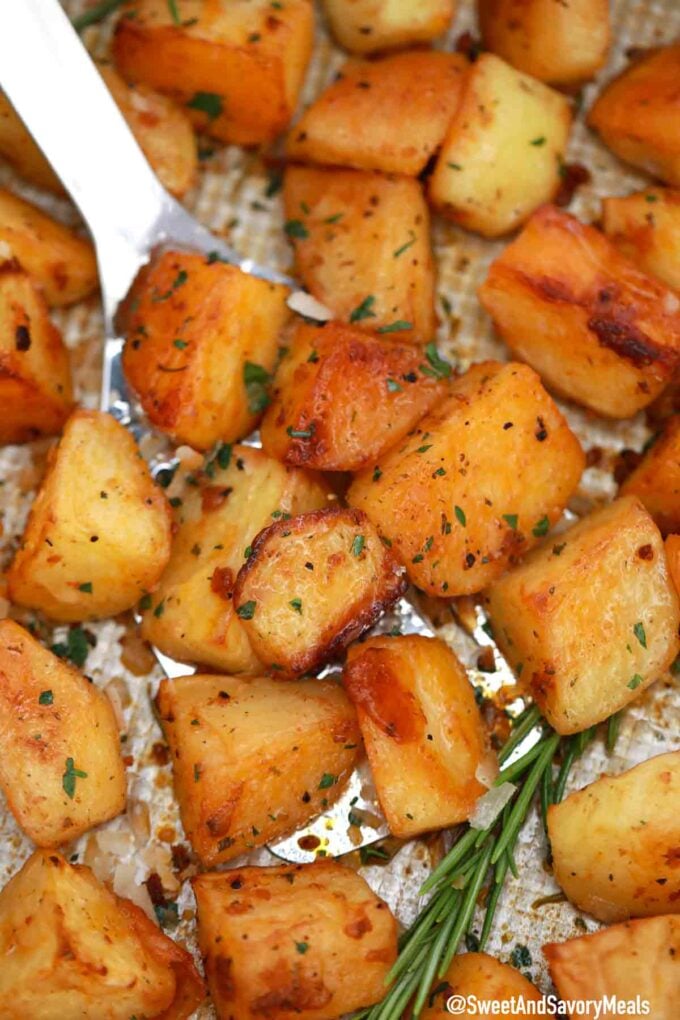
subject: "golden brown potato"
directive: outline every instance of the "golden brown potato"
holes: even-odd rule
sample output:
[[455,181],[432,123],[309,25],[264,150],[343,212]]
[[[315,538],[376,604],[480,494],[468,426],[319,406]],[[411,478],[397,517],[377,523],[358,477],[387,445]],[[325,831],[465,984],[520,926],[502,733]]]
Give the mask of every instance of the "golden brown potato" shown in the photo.
[[436,324],[434,305],[434,266],[429,233],[429,216],[419,181],[360,171],[289,167],[284,178],[285,229],[294,246],[297,274],[312,295],[332,310],[337,318],[368,330],[409,342],[426,343],[432,340]]
[[423,415],[448,393],[448,377],[452,368],[437,358],[432,348],[424,353],[414,346],[371,335],[340,323],[329,323],[323,327],[301,324],[297,327],[289,350],[276,374],[271,405],[265,414],[260,430],[264,451],[285,462],[324,471],[355,471],[373,463],[404,437]]
[[178,252],[164,252],[139,274],[126,301],[126,308],[121,317],[126,336],[123,358],[124,371],[152,424],[195,449],[206,450],[220,440],[231,442],[252,432],[268,401],[266,386],[277,359],[279,334],[289,315],[286,304],[287,288],[254,277],[208,256]]
[[[446,1002],[453,995],[476,998],[480,1003],[474,1015],[481,1020],[490,1020],[501,1013],[481,1011],[481,1002],[512,1003],[508,1015],[523,1015],[516,1003],[542,1002],[543,997],[536,987],[513,966],[506,964],[483,952],[468,952],[454,957],[442,981],[436,980],[426,1008],[420,1013],[420,1020],[442,1020],[443,1016],[450,1017],[452,1012],[447,1010]],[[524,1004],[524,1013],[529,1014],[529,1007]]]
[[551,389],[604,415],[616,418],[630,417],[653,400],[669,382],[680,365],[680,300],[671,290],[637,270],[598,230],[549,205],[536,212],[518,238],[494,261],[479,291],[480,300],[513,353],[532,365]]
[[290,0],[275,6],[268,0],[231,0],[229,4],[206,5],[203,0],[181,0],[181,24],[176,24],[168,0],[136,0],[128,5],[133,17],[121,16],[113,39],[113,55],[119,70],[128,81],[143,82],[167,94],[185,107],[197,127],[223,141],[250,146],[271,140],[286,127],[294,111],[311,52],[314,22],[310,0]]
[[680,76],[680,43],[649,52],[631,65],[605,87],[588,114],[587,123],[599,134],[603,141],[617,156],[670,184],[680,185],[680,138],[677,128],[677,83]]
[[20,827],[39,846],[53,847],[67,842],[124,810],[126,798],[125,772],[120,753],[119,732],[108,697],[73,668],[48,651],[22,627],[8,619],[0,623],[0,786]]
[[615,996],[620,1002],[647,1003],[649,1011],[635,1015],[647,1015],[653,1020],[677,1020],[677,1008],[680,991],[679,961],[680,957],[680,916],[669,915],[620,923],[592,934],[572,939],[564,943],[549,943],[543,947],[553,981],[562,1000],[585,1001],[587,1009],[577,1015],[593,1020],[602,1014],[598,1011],[605,996]]
[[222,446],[199,477],[191,476],[176,515],[177,528],[168,565],[153,596],[144,601],[141,634],[166,654],[183,661],[201,663],[227,673],[260,673],[264,668],[252,649],[244,626],[234,610],[232,599],[234,582],[256,534],[273,521],[309,510],[320,509],[328,504],[328,491],[316,478],[300,470],[285,467],[258,449],[242,446],[232,449]]
[[563,85],[575,85],[592,78],[605,62],[611,40],[609,0],[571,0],[567,3],[557,3],[553,0],[478,0],[477,5],[483,46],[523,72],[543,81]]
[[14,260],[4,261],[0,260],[0,407],[0,444],[27,442],[41,435],[53,435],[60,431],[73,407],[73,398],[69,357],[60,333],[50,320],[45,300],[31,279]]
[[393,835],[405,838],[467,820],[485,789],[475,774],[488,755],[484,726],[466,672],[454,654],[442,640],[410,635],[373,637],[350,648],[343,680],[357,713],[380,803]]
[[194,675],[161,682],[158,698],[160,718],[172,752],[175,790],[185,832],[204,865],[213,866],[293,831],[338,798],[356,762],[361,741],[355,711],[341,688],[335,682],[318,680],[281,682],[263,677],[250,678],[207,675]]
[[523,563],[491,586],[485,597],[496,641],[518,676],[526,682],[548,722],[561,734],[575,733],[600,722],[640,695],[672,662],[680,647],[677,634],[680,621],[677,597],[671,586],[660,533],[644,507],[633,496],[621,498],[592,514],[533,552]]
[[352,53],[363,54],[378,52],[429,41],[444,33],[452,21],[457,5],[455,0],[381,0],[324,0],[324,7],[331,29],[339,44]]
[[617,776],[604,776],[548,810],[548,831],[553,858],[555,879],[575,906],[608,924],[629,918],[680,911],[680,871],[676,861],[680,842],[680,751],[656,756]]
[[241,1020],[287,1020],[294,1016],[306,1020],[330,1020],[376,1002],[384,997],[386,976],[397,952],[397,925],[386,904],[376,896],[360,876],[336,862],[322,861],[306,865],[271,867],[246,867],[224,873],[202,874],[193,880],[199,915],[199,944],[206,963],[207,980],[220,1020],[237,1017]]
[[64,189],[42,152],[33,139],[4,93],[0,89],[0,155],[11,164],[18,174],[31,183],[57,194],[64,194]]
[[461,54],[419,50],[397,54],[375,61],[350,61],[341,68],[340,75],[305,112],[290,134],[287,145],[288,157],[302,161],[416,176],[424,169],[428,161],[441,145],[462,93],[468,62]]
[[486,362],[474,366],[451,385],[451,396],[424,418],[401,445],[389,451],[375,466],[359,474],[348,492],[349,503],[366,512],[405,565],[411,581],[429,594],[447,597],[478,592],[532,546],[558,520],[583,471],[584,457],[577,439],[531,369],[524,365]]
[[36,851],[0,892],[0,955],[4,961],[0,973],[0,1016],[5,1020],[18,1017],[42,1020],[81,1018],[85,1020],[129,1020],[131,1016],[154,1018],[158,1020],[186,1020],[205,998],[205,987],[189,952],[165,935],[132,901],[117,897],[95,878],[89,868],[71,865],[56,852]]
[[153,590],[170,556],[171,511],[163,494],[154,484],[131,434],[108,413],[78,410],[67,421],[61,441],[52,452],[46,474],[35,499],[18,550],[8,572],[9,597],[14,603],[41,610],[54,619],[67,622],[111,616],[132,607],[144,593]]
[[665,553],[670,577],[677,593],[680,597],[680,535],[669,535],[665,540],[664,545]]
[[255,653],[270,668],[289,674],[305,673],[334,657],[377,620],[380,615],[402,595],[406,587],[406,580],[401,569],[364,513],[356,510],[334,507],[301,514],[288,520],[278,520],[263,531],[253,541],[251,554],[239,572],[234,589],[234,606],[243,623]]
[[620,495],[632,494],[639,498],[653,518],[663,534],[680,531],[680,415],[669,419],[662,432],[647,452],[638,466],[626,479],[620,489]]
[[488,237],[496,237],[514,229],[526,220],[535,209],[555,196],[560,186],[560,171],[571,124],[571,108],[566,98],[543,84],[518,71],[491,53],[483,53],[473,65],[466,78],[462,98],[450,123],[429,184],[429,196],[435,208],[460,225]]
[[602,201],[602,224],[605,233],[621,252],[644,271],[676,290],[680,290],[680,191],[655,186],[627,196],[606,198]]

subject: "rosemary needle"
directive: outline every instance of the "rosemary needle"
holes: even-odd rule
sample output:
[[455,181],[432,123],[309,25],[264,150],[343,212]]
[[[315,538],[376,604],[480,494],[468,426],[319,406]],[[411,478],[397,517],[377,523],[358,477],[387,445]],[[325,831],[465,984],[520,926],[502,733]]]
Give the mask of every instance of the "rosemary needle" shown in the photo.
[[125,0],[101,0],[101,2],[72,19],[72,23],[76,31],[80,32],[91,25],[98,23],[115,10],[122,5]]

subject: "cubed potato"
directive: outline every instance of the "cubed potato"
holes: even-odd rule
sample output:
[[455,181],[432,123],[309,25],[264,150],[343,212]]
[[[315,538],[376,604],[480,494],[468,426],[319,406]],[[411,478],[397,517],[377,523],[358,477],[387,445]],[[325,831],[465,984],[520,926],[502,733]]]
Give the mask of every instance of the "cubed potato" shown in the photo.
[[662,432],[647,452],[638,466],[626,479],[620,489],[620,495],[632,494],[639,498],[653,518],[664,535],[670,532],[680,532],[680,415],[669,419]]
[[602,777],[548,810],[548,831],[553,858],[555,879],[575,906],[608,924],[629,918],[680,911],[680,870],[676,864],[680,841],[680,817],[677,809],[680,802],[680,751],[656,756],[619,775]]
[[0,786],[20,827],[38,846],[53,847],[67,842],[124,810],[126,798],[125,772],[120,753],[119,733],[111,704],[107,696],[73,668],[47,650],[22,627],[8,619],[0,621]]
[[47,471],[33,504],[20,545],[8,572],[9,599],[17,604],[40,610],[55,620],[67,622],[111,616],[132,607],[144,593],[154,589],[170,555],[171,514],[165,497],[154,483],[131,434],[111,416],[102,412],[78,410],[69,418],[58,446],[52,451]]
[[484,52],[473,65],[466,78],[462,98],[450,123],[429,184],[429,196],[435,208],[461,226],[487,237],[498,237],[518,227],[541,205],[554,197],[560,187],[560,171],[571,124],[571,108],[567,99],[547,86],[515,69],[493,54]]
[[70,865],[60,854],[37,850],[0,892],[0,1015],[37,1020],[84,1018],[88,1020],[129,1020],[132,1016],[171,1020],[187,1020],[205,998],[205,987],[189,952],[167,936],[132,901],[116,896],[98,881],[88,867]]
[[553,0],[478,0],[477,5],[483,46],[523,72],[545,82],[573,86],[592,78],[605,62],[611,40],[609,0],[571,0],[567,3],[557,3]]
[[669,573],[672,582],[678,595],[680,596],[680,534],[678,535],[669,535],[665,541],[664,546]]
[[287,520],[278,520],[261,532],[253,541],[251,554],[239,572],[234,589],[234,606],[243,623],[255,653],[270,668],[289,674],[305,673],[330,660],[376,621],[406,590],[406,579],[401,568],[364,513],[357,510],[332,507],[302,514]]
[[416,635],[375,637],[350,648],[343,677],[344,686],[355,705],[380,803],[393,835],[406,838],[468,820],[477,800],[486,790],[475,774],[489,756],[482,719],[464,668],[443,641]]
[[637,499],[629,495],[593,513],[568,530],[543,544],[521,565],[493,584],[485,595],[496,641],[515,671],[528,686],[547,720],[561,734],[575,733],[600,722],[640,695],[671,663],[680,648],[678,600],[670,582],[661,536],[651,517]]
[[268,401],[266,386],[277,359],[279,336],[289,314],[286,304],[288,289],[245,273],[236,267],[194,253],[164,252],[140,273],[128,297],[121,319],[126,336],[123,358],[124,371],[152,425],[196,449],[207,450],[220,440],[230,442],[248,434],[256,425]]
[[361,742],[355,711],[341,687],[332,681],[317,680],[281,682],[276,679],[207,675],[162,680],[157,700],[162,725],[171,748],[175,789],[185,832],[204,865],[213,866],[291,832],[336,800],[355,766]]
[[271,455],[287,463],[325,471],[355,471],[373,463],[407,434],[420,418],[448,393],[449,366],[436,359],[432,348],[424,354],[415,346],[371,335],[340,323],[329,323],[323,327],[301,324],[297,327],[288,352],[276,374],[272,399],[260,429],[263,447]]
[[263,1016],[276,1020],[299,1017],[303,1020],[331,1020],[382,1000],[388,971],[397,956],[397,925],[386,904],[375,895],[361,876],[334,861],[322,861],[306,865],[271,867],[246,867],[224,873],[203,874],[192,880],[198,906],[200,947],[205,960],[207,979],[219,1019],[259,1020]]
[[604,198],[602,204],[602,224],[605,233],[621,252],[645,272],[680,292],[680,192],[670,189],[655,187],[628,196]]
[[633,1006],[635,1015],[645,1015],[655,1020],[677,1020],[678,996],[680,992],[680,978],[678,974],[680,954],[680,915],[667,915],[625,922],[563,943],[550,943],[542,947],[558,994],[564,1000],[584,1002],[586,1008],[577,1015],[593,1020],[601,1015],[601,1002],[605,996],[615,996],[619,1003],[645,1003],[649,1007],[639,1014]]
[[680,136],[677,130],[677,83],[680,76],[680,43],[647,52],[605,87],[588,114],[587,123],[598,133],[605,144],[620,158],[670,184],[680,185]]
[[73,397],[69,356],[60,333],[50,320],[45,300],[30,277],[18,265],[15,260],[0,261],[0,406],[0,444],[27,442],[42,435],[54,435],[60,431],[73,407]]
[[273,521],[325,506],[328,502],[328,491],[315,477],[300,470],[285,467],[258,449],[241,446],[232,449],[222,446],[201,475],[191,477],[192,485],[187,485],[176,515],[177,528],[173,540],[170,559],[153,596],[145,599],[141,635],[166,654],[183,661],[200,663],[227,673],[260,673],[264,668],[252,649],[244,626],[234,610],[232,599],[234,582],[256,534]]
[[0,89],[0,156],[13,166],[18,174],[31,183],[57,194],[63,194],[64,190],[57,176],[19,117],[5,94]]
[[[508,1003],[508,1015],[528,1014],[531,1007],[526,1003],[541,1002],[544,998],[537,988],[513,966],[506,964],[483,952],[467,952],[454,957],[442,981],[436,980],[427,1007],[420,1013],[420,1020],[441,1020],[445,1016],[451,1016],[451,1011],[447,1010],[446,1001],[454,995],[480,1000],[480,1005],[474,1015],[483,1020],[490,1020],[493,1015],[503,1015],[500,1011],[496,1013],[481,1013],[481,1002]],[[520,1010],[518,1003],[524,1008]]]
[[428,594],[446,597],[476,593],[500,574],[556,523],[577,485],[585,463],[581,447],[535,373],[525,365],[487,362],[476,365],[452,384],[450,396],[419,423],[403,444],[389,451],[375,466],[358,474],[348,493],[349,502],[366,513],[405,565],[411,581]]
[[628,418],[651,402],[672,378],[680,364],[680,301],[673,291],[639,271],[598,230],[549,205],[536,212],[522,232],[491,265],[487,278],[479,290],[479,299],[512,352],[533,366],[551,389],[605,416]]
[[430,41],[446,32],[453,18],[457,5],[457,0],[324,0],[324,8],[331,29],[338,43],[351,53],[362,54],[374,53]]
[[290,167],[285,174],[284,191],[287,233],[294,246],[296,267],[300,278],[312,295],[333,311],[336,317],[359,327],[415,343],[431,342],[436,326],[434,303],[434,270],[428,210],[418,181],[359,171]]
[[305,112],[292,130],[287,143],[288,156],[301,161],[417,176],[440,147],[460,100],[469,63],[461,54],[419,50],[397,54],[375,61],[350,61],[340,70],[340,75]]
[[275,6],[268,0],[239,0],[206,6],[203,0],[181,0],[181,24],[176,23],[168,0],[135,0],[134,18],[123,16],[117,23],[113,41],[113,56],[119,70],[128,81],[143,82],[167,94],[186,107],[195,125],[221,141],[244,145],[254,145],[270,141],[288,125],[294,111],[311,52],[314,26],[313,8],[309,0],[290,0]]

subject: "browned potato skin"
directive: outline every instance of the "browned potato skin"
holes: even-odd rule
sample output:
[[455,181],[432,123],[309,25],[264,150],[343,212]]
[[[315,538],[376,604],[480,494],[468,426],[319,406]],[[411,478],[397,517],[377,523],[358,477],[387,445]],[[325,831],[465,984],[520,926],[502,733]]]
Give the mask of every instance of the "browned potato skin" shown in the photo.
[[207,470],[192,478],[182,493],[182,503],[175,515],[175,530],[170,558],[149,606],[142,614],[141,634],[168,655],[182,661],[202,663],[220,672],[260,674],[265,668],[251,647],[246,631],[233,606],[233,585],[248,549],[257,533],[277,518],[324,507],[329,501],[329,490],[313,475],[278,463],[261,450],[238,445],[232,449],[228,467],[224,470],[214,461],[208,463]]
[[200,947],[212,996],[220,1019],[259,1020],[265,1015],[270,1020],[330,1020],[381,1000],[385,993],[385,979],[397,953],[397,925],[386,904],[374,895],[362,877],[335,861],[319,861],[314,864],[273,867],[246,867],[220,874],[202,874],[192,881],[198,905]]
[[635,495],[641,500],[663,534],[680,531],[680,416],[676,416],[668,420],[662,432],[645,455],[638,466],[624,482],[620,489],[620,495]]
[[244,378],[246,362],[257,364],[271,374],[277,358],[279,335],[289,315],[286,305],[287,289],[247,274],[235,267],[191,253],[164,252],[140,273],[130,293],[121,317],[126,336],[123,358],[124,371],[152,424],[180,442],[205,451],[219,441],[232,442],[248,434],[256,425],[261,412],[252,412]]
[[299,221],[305,236],[292,237],[297,274],[312,295],[333,311],[336,318],[348,322],[367,299],[374,297],[367,314],[353,323],[359,328],[374,332],[398,324],[398,331],[390,335],[402,342],[426,343],[432,340],[436,326],[434,303],[434,265],[430,241],[429,216],[419,182],[402,177],[388,177],[377,173],[292,166],[286,171],[283,191],[287,223]]
[[164,934],[132,901],[118,897],[96,879],[88,867],[70,865],[59,853],[37,850],[0,892],[0,953],[4,961],[0,976],[0,1015],[7,1018],[20,1016],[38,1020],[49,1020],[55,1016],[103,1018],[107,1020],[126,1020],[133,1015],[161,1020],[187,1020],[205,999],[205,986],[189,952]]
[[297,325],[289,350],[276,374],[272,400],[260,427],[263,450],[286,463],[324,471],[355,471],[374,463],[391,447],[401,440],[420,418],[448,393],[448,382],[435,376],[421,351],[411,345],[372,335],[341,323],[330,322],[322,328],[305,324]]
[[[365,514],[358,510],[332,507],[302,514],[288,520],[279,520],[262,531],[252,543],[252,553],[239,572],[234,589],[234,606],[241,616],[254,651],[267,666],[283,674],[303,674],[331,659],[373,624],[405,591],[407,583],[402,571]],[[245,617],[244,605],[255,603],[252,615]],[[357,539],[364,539],[357,552],[354,544]]]
[[[195,675],[161,682],[157,701],[161,721],[172,752],[175,791],[186,834],[204,866],[214,866],[295,830],[338,798],[357,761],[361,740],[354,709],[341,688],[333,682],[317,680],[281,682],[261,676],[255,678]],[[336,780],[328,787],[321,780],[328,775]]]
[[[668,915],[624,922],[594,933],[561,943],[549,943],[543,947],[553,981],[561,998],[565,1000],[596,1000],[615,995],[620,1000],[636,1001],[636,997],[650,1004],[649,1016],[655,1020],[676,1020],[678,999],[678,959],[680,955],[680,915]],[[578,1014],[594,1020],[596,1014],[594,1005],[589,1012]]]
[[452,20],[457,7],[457,0],[401,0],[397,10],[392,0],[324,0],[324,7],[331,29],[339,44],[352,53],[365,54],[388,50],[430,41],[445,32]]
[[[516,673],[528,684],[533,696],[549,723],[561,734],[576,733],[603,720],[639,696],[672,663],[680,647],[678,639],[679,610],[677,597],[670,582],[661,536],[651,517],[637,499],[628,495],[591,514],[564,533],[544,543],[518,567],[493,584],[484,596],[496,641]],[[645,627],[645,648],[633,629],[639,622]]]
[[0,90],[0,156],[13,166],[17,173],[27,181],[56,194],[64,195],[63,186],[4,93]]
[[441,145],[451,119],[459,103],[469,62],[460,54],[418,50],[394,55],[375,61],[350,61],[342,67],[339,79],[333,82],[305,112],[290,134],[287,144],[288,157],[300,161],[417,176]]
[[[120,753],[119,734],[111,704],[107,696],[74,669],[47,650],[22,627],[8,619],[0,623],[0,784],[12,812],[22,830],[39,846],[52,847],[66,843],[124,810],[126,798],[125,772]],[[73,758],[76,768],[87,773],[87,778],[76,779],[74,796],[70,798],[63,788],[67,758]],[[51,704],[40,704],[39,697],[45,691],[52,692]]]
[[552,852],[555,878],[573,904],[605,923],[613,923],[627,918],[680,912],[680,870],[675,863],[680,843],[680,820],[677,809],[680,795],[680,751],[656,756],[619,775],[603,777],[548,809],[548,831]]
[[655,187],[627,196],[604,198],[602,204],[602,224],[604,232],[622,253],[644,271],[674,289],[680,292],[680,191],[666,188]]
[[[452,384],[451,395],[419,423],[402,445],[391,449],[376,465],[357,475],[348,493],[348,502],[366,512],[404,564],[411,581],[428,594],[449,597],[478,592],[538,541],[532,531],[545,516],[551,525],[558,520],[583,471],[584,457],[577,439],[531,369],[524,365],[487,362],[476,365]],[[517,515],[517,527],[503,515]]]
[[553,0],[478,0],[477,6],[483,46],[525,73],[545,82],[562,85],[577,85],[592,78],[605,62],[611,41],[609,0],[569,0],[568,4],[557,3]]
[[[442,981],[436,980],[428,1004],[420,1015],[420,1020],[441,1020],[452,1015],[445,1005],[451,995],[473,996],[481,1001],[508,1002],[540,1002],[544,998],[537,988],[513,966],[506,964],[483,952],[468,952],[454,957]],[[483,1020],[490,1020],[500,1014],[481,1012],[481,1005],[474,1015]]]
[[73,407],[73,397],[69,356],[60,333],[50,320],[45,300],[31,279],[14,260],[0,262],[0,403],[2,410],[0,417],[0,444],[23,443],[44,435],[54,435],[60,431]]
[[680,185],[680,141],[677,130],[677,82],[680,75],[680,44],[675,44],[652,51],[630,66],[605,87],[588,114],[587,122],[600,136],[605,144],[620,158],[671,185]]
[[669,535],[665,540],[664,547],[670,576],[678,596],[680,596],[680,535]]
[[637,270],[600,232],[553,207],[547,205],[535,213],[522,232],[491,265],[487,279],[479,289],[479,299],[514,355],[533,365],[550,389],[607,417],[628,418],[651,402],[671,380],[680,365],[680,300],[671,290]]
[[350,647],[342,682],[355,705],[380,803],[393,835],[405,838],[467,820],[485,789],[475,774],[489,754],[483,723],[465,670],[444,641],[414,635],[375,637]]
[[47,471],[31,509],[21,543],[7,574],[10,601],[42,611],[53,619],[67,622],[111,616],[130,608],[156,585],[170,556],[171,514],[166,498],[153,481],[131,434],[108,413],[78,410],[68,420],[60,443],[51,451]]
[[[311,53],[314,23],[313,10],[309,0],[289,0],[274,10],[269,0],[206,6],[203,0],[182,0],[182,25],[175,26],[167,0],[132,0],[123,14],[116,27],[113,42],[113,56],[119,70],[127,80],[147,83],[185,106],[195,126],[222,141],[242,145],[254,145],[270,141],[288,125],[294,111]],[[192,102],[200,93],[213,95],[217,105],[214,116],[191,107]]]

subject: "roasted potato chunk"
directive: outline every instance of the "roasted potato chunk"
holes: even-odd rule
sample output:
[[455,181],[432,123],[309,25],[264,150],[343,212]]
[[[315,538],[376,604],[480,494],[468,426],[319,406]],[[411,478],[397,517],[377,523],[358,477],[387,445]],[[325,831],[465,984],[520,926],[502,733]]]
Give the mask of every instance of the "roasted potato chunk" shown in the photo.
[[493,54],[484,52],[472,66],[466,78],[461,100],[451,121],[429,185],[429,196],[435,208],[464,228],[492,238],[502,235],[521,225],[537,207],[553,198],[560,187],[560,165],[565,151],[571,123],[571,108],[565,97],[517,70]]
[[452,651],[441,640],[410,635],[373,637],[350,648],[342,682],[355,705],[380,803],[393,835],[405,838],[467,820],[485,789],[475,774],[488,756],[484,727],[466,672]]
[[9,598],[17,604],[40,610],[54,619],[67,622],[111,616],[132,607],[144,593],[154,589],[170,556],[170,509],[162,492],[155,486],[131,434],[111,416],[102,412],[78,410],[69,418],[58,446],[52,452],[47,471],[33,504],[20,545],[8,572]]
[[205,998],[205,987],[189,952],[162,933],[140,908],[130,901],[116,896],[95,878],[89,868],[71,865],[56,852],[36,851],[0,893],[0,955],[4,961],[0,973],[0,1017],[24,1017],[33,1020],[49,1020],[56,1017],[95,1020],[128,1020],[133,1016],[155,1018],[159,1020],[186,1020]]
[[602,203],[602,224],[605,233],[621,252],[645,272],[680,292],[680,192],[674,190],[657,187],[626,196],[605,198]]
[[57,194],[63,194],[64,190],[62,184],[12,106],[4,92],[0,91],[0,154],[16,171],[23,178],[33,184]]
[[397,954],[397,925],[386,904],[377,897],[358,874],[334,861],[321,861],[306,865],[271,867],[247,867],[225,873],[202,874],[193,880],[199,914],[199,943],[205,960],[207,979],[220,1020],[238,1016],[239,1020],[257,1020],[265,1015],[273,1020],[298,1016],[303,1020],[331,1020],[383,999],[388,971]]
[[337,318],[383,335],[397,335],[397,339],[423,343],[431,341],[437,323],[434,308],[434,268],[429,232],[429,215],[418,181],[359,171],[290,167],[285,174],[284,191],[287,233],[294,246],[297,272],[310,293],[333,311]]
[[67,842],[124,810],[126,798],[125,772],[120,753],[119,734],[111,704],[107,696],[70,666],[45,649],[22,627],[9,619],[0,622],[0,785],[19,826],[38,846],[53,847]]
[[185,107],[197,127],[222,141],[243,145],[254,145],[270,141],[286,127],[292,117],[311,53],[314,21],[310,0],[289,0],[274,8],[268,0],[233,0],[229,4],[205,5],[204,0],[181,0],[182,24],[176,25],[168,0],[135,0],[128,4],[128,17],[124,14],[117,24],[113,42],[113,55],[119,70],[128,81],[143,82],[171,96]]
[[429,41],[444,33],[452,21],[457,5],[456,0],[400,0],[396,3],[392,0],[324,0],[324,8],[332,31],[339,44],[352,53],[363,54],[378,52]]
[[680,43],[649,52],[631,65],[605,87],[588,114],[587,123],[598,133],[605,144],[620,158],[670,184],[680,185],[680,138],[677,128],[677,83],[680,76]]
[[257,448],[222,446],[197,478],[192,475],[176,514],[177,527],[169,561],[153,597],[145,598],[141,634],[168,655],[184,661],[200,663],[228,673],[259,673],[264,669],[251,647],[245,628],[236,613],[232,601],[234,581],[256,534],[273,521],[327,505],[328,493],[318,480],[302,471],[284,467]]
[[2,409],[0,416],[0,444],[28,442],[42,435],[54,435],[60,431],[73,407],[73,398],[69,357],[60,333],[50,320],[45,300],[30,277],[12,260],[0,262],[0,402]]
[[[522,1015],[516,1003],[541,1002],[543,997],[537,988],[513,966],[506,964],[483,952],[468,952],[454,957],[442,981],[436,981],[427,1006],[420,1014],[421,1020],[442,1020],[442,1016],[450,1016],[451,1012],[446,1007],[447,1000],[454,995],[476,998],[481,1001],[514,1004],[509,1010],[509,1015]],[[475,1014],[483,1020],[491,1020],[491,1016],[500,1014],[482,1014],[479,1009]],[[526,1005],[523,1012],[529,1013]]]
[[433,347],[424,354],[414,346],[371,335],[340,323],[330,323],[322,328],[303,324],[297,327],[289,350],[276,375],[272,400],[261,425],[262,444],[266,452],[287,463],[327,471],[355,471],[373,463],[406,435],[419,419],[447,394],[451,368],[436,356]]
[[523,564],[493,584],[485,595],[495,639],[515,671],[527,685],[548,722],[561,734],[575,733],[602,721],[634,699],[668,667],[679,650],[678,627],[680,620],[677,597],[670,582],[661,537],[651,517],[637,499],[629,495],[595,512],[532,553]]
[[281,682],[272,679],[200,675],[162,681],[157,699],[161,721],[172,751],[175,790],[185,831],[202,864],[211,867],[295,830],[337,798],[355,765],[361,740],[354,710],[342,689],[335,682],[318,680]]
[[424,169],[428,161],[441,145],[461,97],[468,61],[460,54],[429,51],[413,51],[390,56],[377,61],[350,61],[341,68],[340,75],[305,112],[290,134],[287,145],[288,156],[302,161],[416,176]]
[[35,206],[4,189],[0,189],[0,253],[3,259],[16,259],[42,290],[49,306],[64,306],[83,299],[96,289],[98,282],[96,261],[91,244],[48,216]]
[[476,365],[452,384],[450,396],[421,421],[402,445],[390,450],[375,466],[359,473],[348,492],[349,503],[365,511],[406,567],[410,580],[428,594],[447,597],[478,592],[539,540],[558,519],[578,483],[585,461],[577,439],[531,369],[524,365],[487,362]]
[[618,418],[629,417],[651,402],[671,379],[680,365],[680,299],[670,290],[633,267],[600,232],[549,205],[535,213],[519,237],[492,263],[486,280],[479,290],[479,299],[512,352],[536,368],[549,388],[603,415]]
[[234,590],[234,606],[243,623],[255,653],[270,668],[289,674],[305,673],[328,661],[373,624],[405,591],[406,580],[401,569],[364,513],[356,510],[334,507],[302,514],[287,520],[278,520],[260,533],[253,542],[251,554],[239,572]]
[[206,450],[220,440],[231,442],[251,432],[267,403],[266,385],[277,358],[279,334],[289,314],[286,304],[287,288],[244,273],[236,267],[192,253],[164,252],[140,273],[130,293],[121,317],[126,336],[123,360],[124,371],[152,424],[195,449]]
[[680,532],[680,415],[669,419],[662,432],[647,452],[638,466],[623,483],[620,490],[621,495],[634,495],[639,498],[653,518],[663,534],[671,532]]
[[605,776],[548,808],[548,830],[554,865],[554,877],[573,904],[606,924],[634,917],[677,912],[680,908],[680,873],[676,861],[680,839],[680,820],[677,809],[680,798],[680,751],[656,756],[617,776]]
[[649,1006],[648,1016],[656,1020],[676,1020],[680,979],[678,973],[680,953],[680,915],[668,915],[625,922],[563,943],[549,943],[543,947],[553,981],[561,998],[572,1001],[584,1001],[588,1010],[578,1015],[595,1020],[601,1000],[606,996],[615,996],[619,1002],[647,1002]]
[[571,0],[565,4],[549,0],[478,0],[477,5],[483,46],[521,71],[542,81],[563,85],[575,85],[592,78],[605,62],[611,40],[609,0]]

